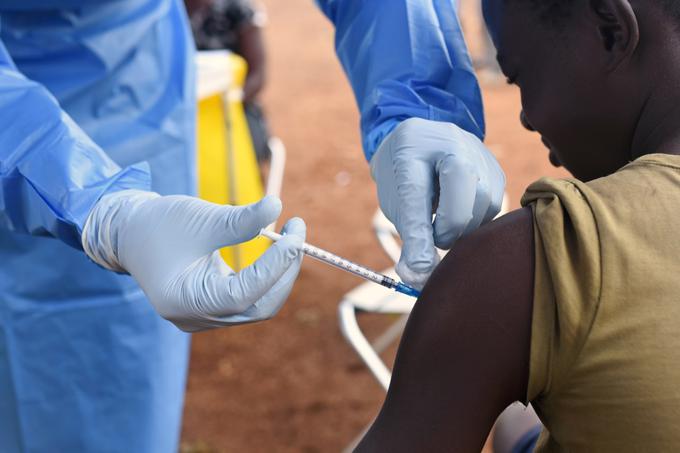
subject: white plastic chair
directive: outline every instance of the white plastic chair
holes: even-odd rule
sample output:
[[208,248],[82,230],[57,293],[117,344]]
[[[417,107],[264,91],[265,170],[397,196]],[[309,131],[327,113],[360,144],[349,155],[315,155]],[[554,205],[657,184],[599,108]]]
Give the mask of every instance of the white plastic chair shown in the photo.
[[[340,327],[344,337],[354,349],[383,388],[387,390],[391,376],[391,372],[379,356],[401,333],[407,318],[415,302],[413,298],[375,284],[371,282],[364,282],[343,296],[338,308]],[[378,208],[372,220],[373,229],[383,249],[395,264],[399,259],[401,251],[401,246],[397,239],[397,232],[393,225]],[[372,343],[368,341],[358,325],[357,314],[361,313],[398,314],[404,315],[389,328]],[[381,273],[395,279],[400,280],[392,266]]]

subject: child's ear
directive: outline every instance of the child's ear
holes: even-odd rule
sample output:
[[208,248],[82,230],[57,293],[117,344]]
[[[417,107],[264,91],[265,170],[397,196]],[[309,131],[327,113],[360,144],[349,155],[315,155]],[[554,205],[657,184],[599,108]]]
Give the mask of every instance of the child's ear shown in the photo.
[[589,9],[600,37],[602,48],[607,54],[607,69],[612,72],[626,59],[632,55],[639,43],[639,25],[633,8],[628,0],[589,0]]

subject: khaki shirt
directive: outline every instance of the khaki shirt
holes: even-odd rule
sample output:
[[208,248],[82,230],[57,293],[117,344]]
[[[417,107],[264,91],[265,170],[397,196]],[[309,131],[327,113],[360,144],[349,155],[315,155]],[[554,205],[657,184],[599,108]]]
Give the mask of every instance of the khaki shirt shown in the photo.
[[546,452],[680,452],[680,156],[655,154],[641,157],[614,174],[588,183],[571,180],[542,179],[529,187],[521,203],[534,209],[536,257],[529,384],[527,395],[546,427],[535,451]]

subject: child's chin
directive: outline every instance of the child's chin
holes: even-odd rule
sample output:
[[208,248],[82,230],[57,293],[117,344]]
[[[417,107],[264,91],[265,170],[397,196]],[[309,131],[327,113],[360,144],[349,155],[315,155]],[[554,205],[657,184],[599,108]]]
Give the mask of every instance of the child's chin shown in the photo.
[[561,162],[553,150],[551,149],[549,152],[549,159],[552,165],[556,167],[562,167],[562,163]]

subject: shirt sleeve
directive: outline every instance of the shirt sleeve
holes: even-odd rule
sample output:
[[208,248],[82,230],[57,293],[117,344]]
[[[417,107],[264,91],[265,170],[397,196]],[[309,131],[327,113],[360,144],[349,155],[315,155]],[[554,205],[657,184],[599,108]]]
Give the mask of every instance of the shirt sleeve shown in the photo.
[[391,0],[388,7],[384,2],[369,0],[317,0],[317,4],[336,27],[335,49],[352,86],[361,116],[362,141],[366,157],[370,160],[383,138],[402,121],[412,117],[451,122],[483,139],[484,129],[483,107],[479,88],[464,41],[453,0]]
[[539,399],[558,389],[574,364],[587,338],[595,318],[600,300],[601,280],[601,248],[596,220],[588,200],[589,189],[584,183],[574,180],[555,180],[545,178],[529,186],[522,200],[522,205],[532,207],[534,217],[535,245],[534,307],[533,312],[529,380],[527,394],[527,401]]
[[71,119],[60,107],[57,101],[43,86],[24,77],[16,68],[2,42],[0,42],[0,170],[0,228],[16,232],[55,237],[76,248],[81,248],[80,234],[89,213],[96,202],[105,194],[131,188],[148,190],[150,186],[150,174],[147,164],[141,164],[122,169],[111,160]]

